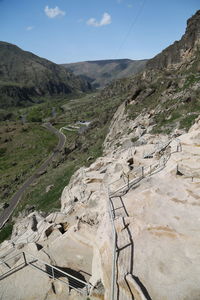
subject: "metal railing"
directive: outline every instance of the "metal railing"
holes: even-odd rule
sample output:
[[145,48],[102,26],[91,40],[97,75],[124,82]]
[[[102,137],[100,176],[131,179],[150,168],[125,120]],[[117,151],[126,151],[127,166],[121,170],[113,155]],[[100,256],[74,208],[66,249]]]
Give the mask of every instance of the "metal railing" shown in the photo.
[[[181,148],[180,141],[176,140],[178,147],[177,145],[176,151],[173,152],[171,151],[160,158],[160,160],[149,166],[144,167],[142,166],[129,172],[128,177],[127,175],[115,181],[108,185],[109,207],[110,220],[112,225],[113,243],[113,252],[112,275],[111,299],[115,300],[116,271],[116,247],[117,233],[115,228],[114,215],[113,208],[111,203],[111,199],[123,194],[127,193],[129,189],[136,185],[138,183],[144,178],[152,175],[156,172],[160,171],[166,164],[170,157],[172,153],[183,150]],[[65,283],[71,288],[73,288],[82,293],[86,291],[86,295],[91,287],[91,285],[63,271],[58,268],[48,264],[42,261],[30,254],[22,252],[5,260],[0,260],[0,271],[4,270],[3,274],[0,273],[0,280],[7,276],[14,271],[14,272],[23,267],[29,265],[38,269],[48,274],[51,278],[59,280]],[[117,185],[121,182],[125,183],[118,188],[111,192],[110,189],[111,185]],[[171,142],[164,146],[166,150],[166,148]],[[135,179],[130,180],[132,175]],[[4,269],[7,268],[7,270]]]
[[154,154],[161,151],[167,147],[171,142],[171,140],[168,141],[164,143],[161,142],[161,143],[156,144],[153,150],[147,153],[145,153],[143,154],[143,158],[153,157]]
[[[182,151],[181,141],[177,138],[174,139],[169,141],[163,144],[156,147],[157,150],[154,151],[154,153],[164,150],[173,142],[176,142],[175,149],[171,149],[170,152],[166,153],[167,154],[162,155],[160,159],[154,163],[149,165],[150,166],[140,166],[130,171],[126,174],[123,174],[122,177],[108,184],[108,187],[109,195],[115,196],[117,192],[125,192],[130,188],[136,184],[145,177],[153,175],[156,171],[157,172],[163,168],[166,164],[170,157],[172,153]],[[114,187],[119,186],[119,189]],[[112,187],[113,185],[113,189],[112,191]]]
[[84,295],[89,295],[89,292],[92,287],[93,286],[89,283],[63,270],[66,268],[61,268],[53,266],[49,264],[26,252],[21,252],[5,260],[0,261],[0,281],[12,274],[28,266],[35,268],[40,271],[47,274],[48,276],[54,280],[57,280],[62,282],[67,285],[71,289],[73,289],[80,293]]
[[[112,206],[110,201],[108,201],[109,209],[109,213],[111,224],[113,239],[112,256],[112,272],[111,279],[112,277],[111,284],[111,300],[114,300],[115,285],[116,283],[115,279],[116,269],[116,248],[117,238],[117,234],[114,223],[114,216]],[[108,190],[108,194],[109,196],[109,192]]]
[[[112,230],[113,234],[113,244],[112,267],[111,290],[111,300],[116,300],[115,295],[115,285],[117,284],[116,273],[116,264],[117,242],[116,244],[117,238],[117,232],[115,226],[115,221],[114,208],[112,207],[111,200],[113,198],[121,196],[129,191],[133,186],[137,184],[144,178],[148,176],[151,176],[157,172],[161,171],[166,165],[167,162],[173,153],[177,152],[182,151],[182,148],[180,140],[176,138],[176,139],[172,140],[175,141],[176,145],[175,150],[170,149],[170,151],[162,156],[159,161],[152,164],[144,167],[142,166],[132,171],[133,174],[138,174],[138,170],[139,172],[139,176],[138,176],[132,180],[129,181],[129,176],[127,176],[127,183],[118,188],[114,191],[110,191],[110,186],[117,183],[121,182],[121,178],[109,184],[107,188],[109,201],[108,202],[108,206],[111,223]],[[166,150],[166,148],[170,145],[172,141],[171,141],[165,144],[160,151],[163,149]],[[123,274],[126,275],[128,274]]]

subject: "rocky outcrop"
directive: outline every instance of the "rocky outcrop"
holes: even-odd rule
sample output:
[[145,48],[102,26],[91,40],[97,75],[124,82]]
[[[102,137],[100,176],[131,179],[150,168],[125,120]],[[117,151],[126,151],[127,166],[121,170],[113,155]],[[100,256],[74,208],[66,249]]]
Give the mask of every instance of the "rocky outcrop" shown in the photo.
[[[111,151],[87,168],[82,168],[75,173],[68,186],[64,189],[61,199],[62,207],[61,212],[55,212],[46,217],[34,212],[25,218],[18,221],[15,225],[11,241],[5,242],[0,246],[0,256],[4,258],[20,252],[25,251],[53,265],[72,269],[81,272],[93,287],[90,292],[90,299],[111,299],[111,283],[113,248],[113,236],[112,225],[108,211],[108,190],[113,191],[137,176],[137,167],[155,165],[170,148],[172,153],[166,164],[165,168],[159,168],[159,172],[153,172],[152,176],[148,176],[126,193],[122,194],[121,199],[126,212],[126,216],[121,215],[121,204],[116,202],[117,214],[116,222],[118,253],[116,274],[127,280],[122,281],[117,277],[118,283],[116,291],[129,297],[130,290],[135,299],[148,299],[147,295],[156,300],[164,299],[175,300],[192,298],[198,299],[200,292],[198,282],[200,271],[198,260],[199,239],[198,220],[199,208],[200,156],[199,143],[200,121],[197,121],[188,133],[179,137],[182,147],[182,152],[176,152],[176,144],[165,143],[165,147],[156,152],[158,136],[151,136],[152,144],[148,143],[125,149]],[[39,289],[37,297],[49,299],[54,295],[54,299],[62,299],[66,293],[66,287],[40,274],[36,277],[35,270],[24,269],[15,273],[14,280],[12,276],[2,281],[1,292],[5,299],[13,299],[15,289],[7,289],[11,281],[21,286],[17,293],[20,299],[26,299],[27,293],[23,287],[28,285],[29,298],[34,297],[35,288]],[[72,292],[67,299],[80,299],[76,293]],[[129,251],[128,244],[130,237],[133,245],[133,252]],[[146,152],[154,153],[148,158],[143,158]],[[41,284],[45,285],[45,289],[40,289]],[[34,283],[29,279],[34,275]],[[132,160],[130,169],[130,157]]]
[[[120,117],[119,110],[115,115],[111,124],[109,132],[104,145],[106,149],[122,146],[126,147],[130,141],[135,145],[142,143],[146,143],[147,134],[158,134],[162,133],[174,135],[188,130],[195,120],[199,113],[200,93],[199,95],[200,85],[200,80],[199,73],[200,67],[199,58],[200,36],[199,31],[200,25],[200,12],[198,11],[192,18],[188,20],[188,26],[185,34],[181,40],[173,45],[167,48],[161,53],[147,63],[147,67],[143,72],[132,77],[116,81],[106,88],[101,93],[101,97],[105,99],[119,97],[125,100],[120,109],[123,110]],[[118,123],[118,129],[116,126],[116,134],[112,128],[113,122]]]
[[[176,73],[161,72],[157,70],[153,72],[147,71],[136,77],[136,85],[127,84],[121,88],[131,90],[126,102],[119,107],[111,123],[104,145],[104,156],[99,158],[92,165],[77,170],[63,191],[61,198],[61,211],[52,213],[47,216],[34,212],[16,222],[11,240],[0,244],[0,256],[2,260],[25,250],[52,265],[70,269],[80,273],[92,286],[89,297],[93,300],[100,299],[111,300],[111,293],[112,274],[114,274],[114,289],[119,299],[160,300],[200,299],[200,291],[198,279],[200,275],[199,255],[200,241],[200,226],[199,222],[200,206],[199,196],[200,192],[200,126],[199,111],[186,111],[187,117],[193,117],[195,124],[187,131],[174,128],[170,135],[162,132],[156,134],[151,131],[158,124],[169,123],[176,119],[175,110],[180,110],[184,114],[185,110],[181,110],[186,103],[193,107],[198,106],[199,88],[198,76],[189,77]],[[76,291],[69,291],[66,287],[50,279],[47,275],[38,277],[30,270],[27,277],[24,269],[1,281],[0,297],[9,300],[16,298],[16,288],[7,288],[12,285],[21,287],[17,290],[17,296],[22,300],[27,299],[26,285],[28,287],[29,299],[34,299],[36,291],[32,289],[31,277],[34,277],[33,286],[37,291],[37,299],[66,299],[70,300],[81,299]],[[196,30],[193,19],[199,20],[199,11],[187,25]],[[128,113],[128,106],[133,108],[133,118]],[[5,271],[6,266],[1,264],[0,270]],[[190,91],[197,91],[193,95]],[[116,231],[116,244],[114,237]]]
[[200,19],[200,9],[198,12],[187,21],[187,28],[185,33],[180,41],[177,41],[172,45],[168,47],[163,51],[152,59],[149,60],[146,65],[147,69],[164,69],[170,66],[170,65],[177,64],[186,60],[191,57],[194,53],[194,51],[196,51],[200,41],[200,25],[199,27]]

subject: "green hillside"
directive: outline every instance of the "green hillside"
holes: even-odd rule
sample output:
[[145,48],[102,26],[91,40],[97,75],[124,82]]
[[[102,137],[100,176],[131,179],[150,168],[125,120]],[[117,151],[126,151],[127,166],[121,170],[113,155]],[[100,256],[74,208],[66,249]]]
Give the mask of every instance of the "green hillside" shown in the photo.
[[90,85],[86,81],[75,76],[65,68],[33,54],[22,50],[16,46],[5,42],[0,42],[0,108],[6,108],[12,106],[24,106],[30,104],[33,102],[41,102],[40,97],[83,92],[90,90]]

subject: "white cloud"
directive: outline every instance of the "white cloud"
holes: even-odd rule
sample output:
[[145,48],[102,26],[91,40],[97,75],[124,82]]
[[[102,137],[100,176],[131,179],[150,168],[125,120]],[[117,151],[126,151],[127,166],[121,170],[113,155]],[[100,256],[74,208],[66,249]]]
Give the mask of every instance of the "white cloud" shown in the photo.
[[95,18],[91,18],[87,21],[87,25],[97,27],[99,27],[111,24],[112,20],[111,19],[111,15],[106,12],[102,15],[101,21],[100,19],[99,23]]
[[25,30],[30,31],[34,29],[34,26],[29,26],[25,28],[27,29]]
[[54,18],[60,15],[60,16],[64,16],[65,15],[65,11],[60,10],[59,7],[56,6],[55,8],[49,8],[47,5],[44,10],[45,14],[50,18]]

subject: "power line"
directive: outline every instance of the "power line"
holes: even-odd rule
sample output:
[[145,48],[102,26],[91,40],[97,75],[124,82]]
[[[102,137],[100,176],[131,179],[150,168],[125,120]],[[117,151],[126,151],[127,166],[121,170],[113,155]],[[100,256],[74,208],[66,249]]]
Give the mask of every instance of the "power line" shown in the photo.
[[146,3],[146,0],[144,0],[136,16],[131,23],[126,35],[125,36],[117,52],[116,53],[116,58],[123,47],[126,41],[132,30],[136,24],[138,19],[142,13],[143,10]]

